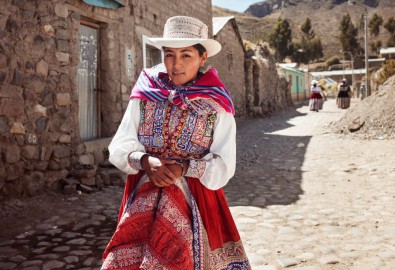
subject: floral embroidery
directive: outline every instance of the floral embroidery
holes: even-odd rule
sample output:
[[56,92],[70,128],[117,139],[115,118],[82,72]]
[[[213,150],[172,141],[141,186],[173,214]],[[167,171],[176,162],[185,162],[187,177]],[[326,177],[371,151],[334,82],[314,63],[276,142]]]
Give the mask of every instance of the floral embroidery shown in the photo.
[[136,170],[141,170],[142,168],[141,164],[141,160],[142,156],[146,154],[147,153],[139,152],[133,152],[128,155],[128,163],[130,167]]
[[190,160],[189,166],[187,171],[185,174],[185,176],[196,178],[201,178],[203,175],[205,171],[206,167],[206,161],[202,160]]
[[208,153],[213,140],[213,136],[214,124],[217,118],[217,113],[200,115],[189,110],[183,110],[175,106],[168,102],[152,102],[141,100],[140,104],[141,114],[138,136],[140,142],[145,146],[147,153],[157,157],[185,159],[189,158],[194,159],[200,159]]
[[193,235],[191,223],[191,211],[180,188],[174,185],[169,187],[161,188],[156,187],[149,182],[146,182],[141,185],[136,194],[131,197],[119,222],[117,229],[105,251],[105,258],[102,269],[124,269],[177,270],[192,269],[193,265],[193,254],[192,247]]

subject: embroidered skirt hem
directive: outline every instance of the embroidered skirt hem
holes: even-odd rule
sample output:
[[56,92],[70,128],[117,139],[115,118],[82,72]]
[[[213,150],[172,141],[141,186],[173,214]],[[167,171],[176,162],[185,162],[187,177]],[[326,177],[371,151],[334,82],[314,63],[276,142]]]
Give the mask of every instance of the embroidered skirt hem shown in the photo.
[[[117,228],[103,255],[104,262],[101,269],[106,270],[114,269],[131,270],[137,269],[162,270],[227,270],[231,269],[250,270],[251,268],[233,220],[229,220],[230,214],[228,205],[222,205],[227,202],[217,194],[213,197],[208,189],[208,194],[196,194],[206,189],[198,180],[181,178],[182,189],[176,185],[163,188],[156,187],[149,182],[139,183],[142,173],[138,175],[129,177],[125,187],[125,192],[120,211]],[[201,201],[203,197],[210,205],[212,213],[218,213],[218,217],[214,217],[215,222],[226,222],[227,227],[232,228],[221,232],[221,227],[216,227],[205,219],[210,216]],[[213,212],[212,206],[218,207],[220,204],[222,209]],[[186,199],[185,190],[190,199]],[[217,197],[216,202],[209,202]]]

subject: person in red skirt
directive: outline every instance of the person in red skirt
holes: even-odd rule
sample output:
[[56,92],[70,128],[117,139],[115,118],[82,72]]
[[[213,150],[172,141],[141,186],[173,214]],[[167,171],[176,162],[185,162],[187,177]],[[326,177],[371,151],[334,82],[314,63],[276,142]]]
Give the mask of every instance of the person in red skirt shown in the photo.
[[323,108],[323,101],[324,103],[323,97],[323,93],[321,88],[318,84],[318,81],[316,80],[312,80],[311,85],[311,92],[310,96],[309,105],[310,111],[314,111],[317,112]]
[[234,107],[229,92],[219,78],[216,70],[212,68],[205,72],[200,71],[208,58],[216,54],[221,50],[221,46],[217,41],[208,38],[208,28],[204,23],[192,17],[177,16],[167,19],[162,38],[151,38],[151,43],[164,51],[164,63],[142,71],[131,92],[130,101],[120,125],[109,147],[110,156],[109,160],[117,167],[128,174],[116,230],[104,252],[102,269],[167,269],[171,270],[208,269],[251,269],[243,245],[231,214],[222,188],[234,174],[236,153]]

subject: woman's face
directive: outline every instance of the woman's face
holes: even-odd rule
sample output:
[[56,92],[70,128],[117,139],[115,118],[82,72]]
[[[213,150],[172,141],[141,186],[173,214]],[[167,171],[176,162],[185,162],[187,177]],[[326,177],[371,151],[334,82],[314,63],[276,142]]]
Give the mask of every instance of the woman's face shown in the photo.
[[195,79],[199,70],[199,68],[203,66],[207,59],[207,51],[200,57],[198,50],[192,46],[181,48],[164,48],[164,63],[169,76],[172,81],[177,85],[183,85]]

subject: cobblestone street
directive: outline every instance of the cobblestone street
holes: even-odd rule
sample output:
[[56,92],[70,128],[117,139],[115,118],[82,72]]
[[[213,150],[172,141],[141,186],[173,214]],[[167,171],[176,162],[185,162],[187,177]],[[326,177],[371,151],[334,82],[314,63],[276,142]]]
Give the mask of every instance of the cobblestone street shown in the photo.
[[[254,270],[278,270],[282,269],[303,270],[394,270],[395,264],[395,142],[391,140],[357,140],[331,132],[329,128],[330,123],[339,119],[345,111],[336,108],[334,100],[328,100],[320,112],[310,112],[306,104],[267,118],[239,120],[237,140],[238,160],[236,175],[224,189]],[[122,187],[110,186],[91,194],[72,195],[52,194],[30,199],[9,211],[9,215],[0,220],[0,269],[36,270],[43,269],[100,269],[102,253],[115,228],[118,209],[122,194]],[[40,209],[33,208],[41,203]]]

